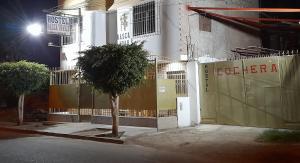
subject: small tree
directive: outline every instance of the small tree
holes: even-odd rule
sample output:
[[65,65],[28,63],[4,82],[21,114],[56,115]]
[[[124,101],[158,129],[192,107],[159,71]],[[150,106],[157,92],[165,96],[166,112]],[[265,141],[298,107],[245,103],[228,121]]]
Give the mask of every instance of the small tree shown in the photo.
[[1,87],[6,89],[6,90],[15,94],[19,98],[18,103],[18,114],[19,124],[20,126],[23,122],[24,103],[24,99],[25,95],[32,93],[32,92],[37,90],[42,87],[48,82],[49,76],[49,72],[45,65],[29,62],[24,61],[20,61],[18,62],[5,62],[0,64],[0,83]]
[[110,105],[112,112],[113,125],[112,126],[112,133],[114,136],[118,136],[119,114],[119,96],[125,92],[130,88],[138,84],[143,79],[146,67],[148,63],[147,60],[147,52],[143,50],[143,44],[138,44],[135,43],[128,45],[110,44],[99,47],[91,47],[91,49],[82,52],[85,56],[80,57],[78,61],[78,65],[82,70],[84,79],[92,84],[95,88],[109,94]]

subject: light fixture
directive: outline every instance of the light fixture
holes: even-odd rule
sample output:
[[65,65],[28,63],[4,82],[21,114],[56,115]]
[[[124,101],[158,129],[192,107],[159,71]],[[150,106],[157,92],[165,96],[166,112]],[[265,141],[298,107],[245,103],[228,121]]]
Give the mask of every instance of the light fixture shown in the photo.
[[42,30],[42,26],[40,24],[36,23],[28,25],[26,29],[29,34],[31,34],[31,35],[36,37],[42,34],[43,33]]

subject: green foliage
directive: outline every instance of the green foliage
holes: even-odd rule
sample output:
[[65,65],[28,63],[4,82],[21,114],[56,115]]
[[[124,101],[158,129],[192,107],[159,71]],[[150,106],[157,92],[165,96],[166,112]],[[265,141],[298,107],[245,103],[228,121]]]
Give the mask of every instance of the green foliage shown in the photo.
[[39,89],[44,86],[48,82],[49,76],[49,72],[45,65],[30,62],[24,61],[20,61],[18,62],[5,62],[0,64],[0,87],[4,88],[8,91],[13,93],[18,96],[22,94],[28,94],[33,92]]
[[83,76],[85,80],[92,83],[96,89],[103,91],[105,93],[109,93],[115,96],[122,94],[132,87],[138,84],[144,77],[145,69],[148,65],[147,56],[147,51],[143,50],[143,44],[138,44],[135,43],[128,45],[110,44],[99,47],[91,47],[91,49],[81,52],[85,55],[79,58],[78,65],[83,71]]
[[259,135],[257,139],[258,141],[271,142],[300,142],[300,131],[282,130],[266,130],[268,131],[264,131],[261,135]]

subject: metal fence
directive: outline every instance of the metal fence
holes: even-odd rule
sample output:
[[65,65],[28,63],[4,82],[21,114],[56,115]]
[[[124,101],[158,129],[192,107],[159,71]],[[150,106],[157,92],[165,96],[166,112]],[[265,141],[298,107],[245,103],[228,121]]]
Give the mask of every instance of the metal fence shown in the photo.
[[[119,110],[119,116],[122,117],[156,117],[156,110],[142,110],[124,109],[126,110],[123,109]],[[81,108],[80,111],[80,115],[84,115],[99,116],[111,116],[111,109],[97,109],[85,108]],[[78,113],[78,109],[61,109],[51,108],[50,107],[49,112],[53,114],[73,115],[77,115]]]
[[[65,98],[66,103],[73,103],[69,105],[67,104],[63,106],[59,105],[61,107],[51,107],[49,110],[50,113],[55,114],[71,114],[90,115],[111,116],[111,111],[108,104],[108,98],[104,97],[96,98],[95,92],[92,92],[92,88],[86,88],[86,86],[82,87],[82,83],[85,83],[81,78],[80,83],[80,90],[79,87],[78,77],[79,77],[78,69],[72,68],[62,70],[62,69],[57,68],[51,70],[50,77],[50,87],[53,93],[64,94],[59,97],[54,97],[58,100],[61,100],[61,98]],[[183,96],[188,96],[187,86],[186,71],[186,62],[174,62],[154,56],[149,56],[149,65],[145,73],[145,77],[147,80],[151,80],[155,81],[160,80],[166,80],[175,82],[173,90],[174,89],[176,93],[172,102],[174,105],[160,108],[160,104],[158,102],[152,101],[153,104],[148,104],[148,106],[126,107],[120,107],[120,116],[129,117],[161,117],[176,116],[177,112],[176,107],[176,97]],[[92,105],[77,104],[76,99],[82,98],[79,103],[92,103],[100,99],[100,101],[106,101],[104,106],[100,107],[96,107],[94,104]],[[146,90],[141,95],[145,96],[150,93],[148,88],[140,88]],[[149,103],[149,96],[139,100],[146,100],[140,103]],[[150,90],[157,92],[156,87],[157,82]],[[82,92],[86,92],[83,95]],[[153,98],[157,96],[155,94]],[[157,107],[151,107],[152,105]],[[78,94],[79,91],[81,95]],[[80,108],[80,111],[77,109]],[[134,101],[137,102],[138,100]]]
[[51,69],[50,70],[50,85],[57,85],[74,84],[78,84],[78,69],[77,69],[74,67],[70,67],[66,69],[55,68]]
[[175,80],[176,86],[176,94],[178,97],[181,96],[188,96],[187,84],[188,82],[186,78],[186,73],[187,71],[186,66],[187,62],[174,62],[163,60],[158,60],[157,67],[157,79],[171,79]]

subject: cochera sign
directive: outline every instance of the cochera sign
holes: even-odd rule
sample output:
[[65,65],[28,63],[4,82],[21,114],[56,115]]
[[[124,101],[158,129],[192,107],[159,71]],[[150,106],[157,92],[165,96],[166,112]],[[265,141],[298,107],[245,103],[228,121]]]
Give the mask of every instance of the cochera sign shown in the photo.
[[251,65],[242,67],[236,66],[238,67],[229,67],[217,68],[216,70],[216,74],[219,76],[227,75],[231,75],[246,74],[250,73],[251,74],[268,73],[268,72],[273,73],[279,72],[278,71],[278,65],[276,64],[262,64],[258,65]]
[[[226,67],[226,66],[214,68],[214,75],[220,77],[224,77],[233,75],[246,74],[258,74],[273,73],[277,73],[279,68],[278,64],[260,64],[246,65],[242,65],[242,64],[239,66],[230,66]],[[204,67],[204,79],[205,83],[204,88],[205,88],[205,92],[208,92],[209,90],[209,65],[205,64]]]
[[71,33],[71,25],[73,24],[72,22],[72,18],[70,17],[61,16],[53,15],[48,14],[47,17],[47,33],[49,34],[66,35],[70,35]]

